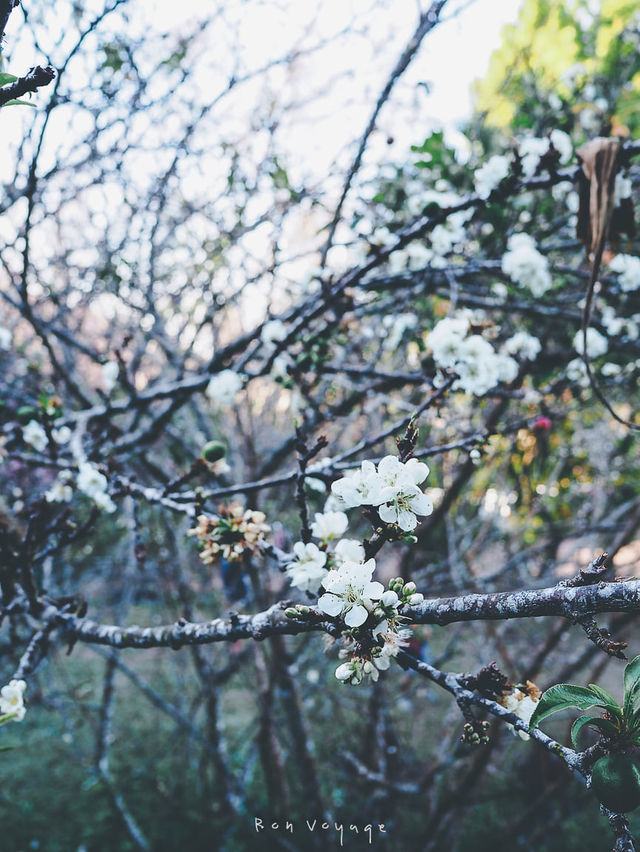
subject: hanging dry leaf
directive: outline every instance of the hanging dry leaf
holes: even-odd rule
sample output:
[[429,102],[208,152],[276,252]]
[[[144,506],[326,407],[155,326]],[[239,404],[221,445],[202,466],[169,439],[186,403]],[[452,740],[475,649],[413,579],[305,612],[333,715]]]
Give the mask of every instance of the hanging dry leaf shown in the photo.
[[619,167],[620,141],[615,138],[597,137],[581,146],[577,151],[582,167],[579,176],[579,193],[580,199],[578,216],[577,235],[584,243],[587,251],[595,257],[599,247],[603,246],[607,236],[613,212],[615,178]]

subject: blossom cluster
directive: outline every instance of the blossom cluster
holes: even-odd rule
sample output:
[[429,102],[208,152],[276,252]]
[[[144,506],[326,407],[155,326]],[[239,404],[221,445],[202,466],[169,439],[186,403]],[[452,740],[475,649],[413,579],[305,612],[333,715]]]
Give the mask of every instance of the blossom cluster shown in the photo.
[[[527,178],[533,177],[542,167],[551,154],[555,152],[554,161],[563,165],[571,160],[573,153],[573,148],[570,137],[564,132],[554,128],[546,139],[530,136],[519,140],[517,144],[517,152],[523,176]],[[494,155],[474,172],[474,182],[477,195],[484,200],[488,199],[492,193],[509,174],[512,166],[512,157],[504,155]]]
[[[71,450],[78,463],[78,472],[75,483],[78,490],[93,500],[96,506],[110,514],[116,510],[116,506],[108,493],[108,479],[94,465],[82,459],[78,447],[72,442]],[[68,469],[62,469],[51,487],[44,495],[47,502],[70,502],[73,496],[73,489],[71,484],[74,478],[72,471]],[[47,433],[41,423],[32,418],[22,430],[23,441],[39,452],[44,452],[49,443]],[[67,426],[60,426],[51,428],[51,436],[56,445],[63,446],[72,441],[72,430]]]
[[10,721],[22,721],[26,712],[26,708],[24,704],[24,695],[27,685],[24,680],[12,680],[0,690],[0,724]]
[[[393,250],[388,260],[390,272],[400,274],[410,270],[423,268],[429,265],[434,268],[443,268],[446,264],[445,256],[465,240],[466,234],[464,226],[473,215],[473,209],[462,209],[448,214],[445,222],[435,226],[429,235],[430,247],[416,240],[401,249]],[[443,209],[451,209],[462,203],[464,198],[449,189],[426,190],[418,185],[413,195],[413,187],[409,186],[408,212],[412,215],[418,215],[429,205],[436,204]],[[375,229],[369,240],[370,244],[386,249],[392,248],[397,241],[397,236],[384,226]],[[364,256],[358,258],[358,262],[366,262],[368,258]]]
[[532,237],[524,233],[512,234],[507,243],[508,251],[503,255],[501,264],[502,271],[516,283],[529,289],[535,297],[540,297],[552,287],[552,281],[548,266],[548,261],[537,249],[535,241]]
[[474,176],[475,191],[480,198],[484,200],[488,199],[491,194],[507,176],[509,174],[511,163],[511,158],[503,155],[494,155],[487,160],[482,166],[475,171]]
[[[41,453],[45,451],[49,443],[45,429],[39,421],[31,419],[22,430],[22,437],[23,441],[37,451]],[[67,444],[71,438],[71,430],[65,425],[60,427],[51,429],[51,435],[56,444],[61,445]]]
[[[517,688],[503,696],[500,702],[509,712],[513,713],[528,725],[542,693],[534,683],[527,681],[523,688]],[[529,734],[521,730],[517,730],[513,725],[507,723],[507,727],[515,734],[524,740],[530,740]]]
[[609,262],[609,269],[618,275],[618,283],[622,292],[629,292],[634,291],[640,288],[640,258],[625,254],[618,254]]
[[457,314],[440,320],[426,338],[427,345],[431,348],[437,367],[454,370],[458,377],[452,388],[474,395],[484,395],[501,381],[511,382],[516,378],[518,371],[518,362],[511,356],[510,351],[523,357],[535,357],[539,351],[539,341],[526,333],[505,343],[503,351],[497,352],[489,341],[478,333],[470,334],[472,315],[468,312],[462,311]]
[[410,631],[403,626],[409,620],[400,613],[403,606],[415,606],[423,602],[423,595],[416,592],[415,583],[406,583],[400,578],[392,578],[386,591],[380,582],[372,580],[376,560],[371,559],[364,563],[346,563],[339,569],[329,572],[323,584],[328,591],[319,598],[318,606],[321,610],[334,617],[340,615],[348,627],[358,628],[372,621],[371,636],[372,642],[365,644],[353,635],[347,637],[347,647],[341,651],[341,657],[348,659],[336,669],[335,677],[343,683],[360,684],[366,675],[376,682],[380,672],[389,668],[391,661],[408,642]]
[[332,492],[341,502],[345,508],[364,506],[375,507],[381,520],[386,523],[398,525],[405,532],[413,530],[417,525],[417,516],[431,515],[433,508],[432,501],[418,487],[430,473],[427,465],[415,459],[411,459],[404,463],[394,456],[387,456],[378,463],[377,470],[374,463],[367,461],[362,462],[361,468],[332,483]]
[[540,169],[543,161],[547,158],[553,148],[557,155],[557,162],[562,165],[568,164],[573,155],[573,146],[568,134],[558,129],[554,129],[550,133],[548,138],[541,138],[530,136],[519,140],[517,145],[523,173],[526,178],[533,177]]
[[237,394],[242,388],[244,384],[244,379],[242,375],[231,369],[226,369],[214,375],[210,380],[205,391],[205,393],[209,400],[221,406],[226,406],[232,404]]
[[256,552],[264,541],[264,535],[270,531],[270,527],[265,522],[265,513],[252,510],[245,510],[237,503],[220,509],[218,515],[207,516],[203,514],[198,517],[198,525],[187,534],[197,536],[202,563],[210,564],[221,558],[231,561],[239,560],[246,551]]
[[88,462],[81,462],[79,465],[79,470],[76,482],[78,489],[91,498],[98,508],[110,513],[116,511],[116,506],[107,491],[108,485],[108,481],[105,475],[100,472],[95,466]]
[[[322,513],[316,513],[311,529],[312,535],[321,540],[324,550],[312,542],[306,543],[298,542],[293,546],[294,558],[285,567],[291,585],[303,591],[316,592],[330,568],[338,568],[346,562],[364,562],[365,554],[364,548],[358,540],[339,538],[346,530],[348,523],[347,515],[340,511],[326,511]],[[333,549],[329,550],[329,544],[334,545]]]
[[[348,629],[344,639],[348,646],[340,654],[348,660],[337,667],[336,676],[340,682],[358,684],[368,675],[374,682],[406,643],[410,632],[403,627],[409,620],[401,611],[403,606],[416,606],[424,601],[413,583],[397,578],[391,580],[388,588],[373,578],[376,566],[375,559],[366,559],[365,547],[357,540],[342,538],[348,527],[348,518],[344,511],[335,511],[336,502],[346,508],[362,505],[376,507],[381,518],[408,530],[417,526],[416,514],[426,514],[432,510],[431,502],[418,486],[428,475],[428,467],[414,459],[404,463],[393,456],[387,456],[377,466],[368,460],[362,463],[361,468],[335,482],[324,512],[315,514],[310,533],[320,542],[294,543],[293,556],[285,567],[292,586],[319,595],[317,604],[320,611],[333,618],[340,618]],[[307,606],[299,605],[284,611],[291,618],[305,617],[310,611]]]
[[[289,565],[288,571],[294,570],[301,579],[304,575],[305,557],[316,557],[316,565],[321,574],[320,584],[324,590],[318,600],[318,610],[333,618],[341,618],[348,630],[345,636],[347,646],[339,655],[348,660],[336,668],[335,677],[343,683],[359,684],[367,675],[376,682],[380,671],[388,669],[391,661],[407,643],[410,633],[404,626],[409,619],[400,612],[404,606],[416,606],[423,602],[423,596],[417,592],[414,582],[404,583],[401,577],[392,579],[387,590],[380,582],[373,579],[376,564],[374,558],[364,561],[364,549],[358,545],[362,552],[357,554],[354,547],[350,555],[359,557],[358,561],[347,559],[326,570],[327,555],[313,544],[296,543],[295,551],[298,559]],[[289,617],[302,617],[309,612],[309,607],[299,606],[285,611]],[[317,588],[317,577],[312,584]],[[318,553],[324,558],[318,559]]]

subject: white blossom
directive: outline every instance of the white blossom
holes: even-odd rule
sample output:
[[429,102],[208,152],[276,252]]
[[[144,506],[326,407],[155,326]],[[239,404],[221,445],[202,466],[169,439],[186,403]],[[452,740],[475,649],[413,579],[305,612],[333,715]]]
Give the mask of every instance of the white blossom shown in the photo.
[[544,156],[549,150],[549,140],[533,137],[526,137],[518,142],[518,152],[521,158],[521,162],[523,173],[526,178],[532,177],[538,169],[540,158]]
[[[440,224],[435,226],[431,233],[431,248],[436,256],[441,257],[449,253],[456,244],[463,241],[465,234],[464,229],[460,224],[456,224],[452,216],[450,216],[446,224]],[[438,266],[444,265],[441,263],[436,263],[437,258],[434,258],[431,265]]]
[[613,258],[609,264],[609,269],[613,272],[618,274],[618,283],[622,291],[627,292],[635,291],[640,288],[640,258],[631,255],[619,254]]
[[601,321],[608,334],[614,336],[620,334],[623,330],[625,326],[625,320],[617,316],[614,308],[610,306],[606,305],[602,308],[601,315]]
[[[513,713],[528,725],[536,707],[537,701],[519,689],[516,689],[504,697],[502,701],[503,706],[510,712]],[[507,727],[516,735],[525,741],[531,738],[525,731],[515,729],[513,725],[507,723]]]
[[116,512],[117,506],[107,492],[96,492],[93,496],[93,501],[97,507],[108,513]]
[[452,367],[458,358],[460,347],[469,329],[469,320],[464,316],[457,316],[453,317],[446,317],[438,322],[434,328],[426,337],[426,343],[432,350],[434,359],[439,366],[446,367]]
[[236,394],[240,391],[243,386],[243,378],[236,372],[230,369],[226,369],[215,375],[211,379],[208,384],[205,392],[207,397],[220,405],[229,405],[234,401]]
[[518,363],[511,357],[507,354],[503,353],[497,353],[495,356],[495,362],[499,381],[508,382],[514,381],[518,374]]
[[351,539],[341,539],[336,545],[333,554],[334,563],[336,567],[347,561],[356,562],[363,562],[365,558],[365,550],[360,541]]
[[0,692],[0,714],[4,715],[9,714],[13,715],[15,721],[22,721],[25,715],[26,711],[24,704],[24,695],[27,685],[24,680],[11,680],[7,685],[3,686]]
[[292,585],[304,591],[316,592],[327,572],[326,566],[327,554],[319,549],[314,543],[307,543],[297,542],[293,548],[296,558],[285,567]]
[[[587,329],[587,354],[590,359],[596,358],[607,352],[608,348],[608,339],[595,329],[591,327]],[[582,355],[584,352],[584,339],[582,330],[579,330],[576,334],[573,341],[573,345],[576,351]]]
[[570,136],[565,132],[558,129],[553,129],[550,134],[550,140],[559,155],[559,161],[561,165],[566,165],[572,159],[573,153],[573,147]]
[[384,317],[383,326],[385,330],[385,334],[383,346],[388,351],[395,351],[400,343],[405,332],[416,328],[419,319],[415,313],[402,313],[394,315],[388,315]]
[[510,165],[510,160],[507,156],[495,155],[474,172],[474,182],[477,195],[484,200],[488,199],[492,192],[509,173]]
[[577,357],[568,363],[566,369],[566,374],[569,379],[577,383],[582,387],[588,387],[590,383],[585,364],[583,360]]
[[316,538],[326,541],[338,537],[344,533],[348,525],[348,520],[347,515],[343,512],[336,512],[316,513],[314,522],[311,527],[312,535]]
[[378,489],[373,496],[373,505],[378,505],[378,514],[383,522],[396,524],[405,531],[412,531],[417,525],[416,515],[430,515],[433,510],[433,503],[421,490],[418,486],[428,476],[429,470],[427,465],[412,458],[403,464],[394,456],[387,456],[378,464]]
[[502,271],[518,284],[528,287],[534,296],[540,297],[552,286],[552,282],[548,267],[547,259],[537,251],[535,240],[525,233],[511,235],[508,241],[508,251],[503,255],[501,265]]
[[114,512],[117,507],[107,493],[108,480],[95,466],[88,462],[83,462],[79,464],[79,470],[76,482],[78,489],[91,498],[98,507],[109,513]]
[[363,461],[360,469],[354,471],[332,484],[331,489],[333,494],[340,499],[346,508],[351,508],[362,505],[373,505],[369,501],[369,491],[375,485],[376,472],[375,465],[369,461]]
[[[480,334],[467,335],[471,321],[482,321],[482,317],[478,317],[468,312],[460,312],[459,314],[439,321],[434,328],[426,337],[426,343],[431,348],[435,362],[439,367],[452,369],[459,375],[452,388],[460,389],[469,394],[482,395],[486,393],[501,381],[510,382],[516,378],[518,371],[518,364],[511,356],[509,347],[505,347],[505,351],[497,353],[489,341]],[[512,346],[515,350],[520,345],[525,346],[536,339],[524,334],[522,339],[514,339]]]
[[524,359],[533,361],[541,351],[541,344],[538,338],[523,331],[518,331],[504,343],[504,350],[511,355],[517,355]]
[[34,420],[30,420],[22,430],[23,441],[31,446],[39,452],[43,452],[46,448],[48,444],[47,435],[42,425],[38,422]]
[[361,626],[367,619],[369,614],[374,608],[373,600],[379,600],[384,591],[382,584],[371,579],[375,566],[375,559],[369,559],[366,563],[345,562],[339,568],[329,571],[321,581],[327,592],[319,598],[318,605],[321,610],[331,616],[343,615],[346,626],[353,627]]
[[12,345],[13,339],[11,331],[5,327],[0,326],[0,350],[9,350]]
[[626,199],[631,197],[632,193],[632,183],[630,179],[618,172],[615,179],[614,192],[614,208],[620,206],[621,202]]
[[70,484],[74,474],[69,470],[64,470],[59,473],[57,478],[49,490],[45,492],[45,498],[47,502],[70,502],[73,495],[73,490]]
[[454,389],[460,389],[467,394],[472,395],[481,396],[487,393],[498,383],[499,377],[496,364],[493,359],[484,362],[469,360],[459,362],[456,366],[456,371],[459,377],[453,385]]
[[269,320],[263,326],[260,335],[261,342],[272,349],[274,343],[277,343],[283,340],[287,335],[287,326],[280,320]]
[[64,445],[68,443],[71,439],[72,435],[72,430],[67,426],[61,426],[61,427],[52,429],[52,436],[56,443],[60,445]]
[[354,673],[354,668],[351,662],[346,662],[339,665],[335,672],[335,677],[342,682],[346,682],[351,680]]
[[118,361],[109,361],[102,365],[101,373],[104,390],[107,395],[111,394],[114,388],[119,376],[120,367]]

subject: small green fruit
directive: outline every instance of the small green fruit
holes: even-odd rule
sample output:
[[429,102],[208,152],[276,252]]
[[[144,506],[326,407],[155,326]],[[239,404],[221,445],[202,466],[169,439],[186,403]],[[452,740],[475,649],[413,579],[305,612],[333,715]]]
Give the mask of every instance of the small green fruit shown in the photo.
[[640,770],[628,755],[620,754],[611,754],[598,760],[593,766],[592,773],[591,787],[600,802],[609,809],[615,812],[625,812],[632,811],[640,805]]
[[225,445],[218,441],[210,441],[203,447],[202,456],[206,461],[212,463],[220,460],[224,458],[226,454],[226,449]]

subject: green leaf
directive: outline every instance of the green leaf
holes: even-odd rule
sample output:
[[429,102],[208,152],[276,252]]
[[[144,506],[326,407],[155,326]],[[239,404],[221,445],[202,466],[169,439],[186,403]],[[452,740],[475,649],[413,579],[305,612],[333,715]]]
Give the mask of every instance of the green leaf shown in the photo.
[[640,697],[640,683],[637,683],[633,689],[625,694],[623,705],[625,718],[631,723],[637,725],[640,720],[640,712],[636,710],[636,706],[637,702]]
[[0,87],[14,82],[18,80],[18,77],[15,76],[6,72],[0,72]]
[[625,695],[633,690],[640,680],[640,655],[638,655],[630,662],[626,666],[624,670],[624,689]]
[[604,689],[596,684],[589,684],[589,688],[605,702],[606,709],[619,718],[622,718],[622,709],[614,698]]
[[603,700],[602,696],[589,687],[584,687],[567,684],[558,684],[545,691],[541,697],[531,718],[530,729],[534,728],[546,717],[556,712],[574,707],[583,711],[595,706],[607,708],[611,702]]
[[614,724],[608,720],[603,719],[599,717],[581,716],[574,721],[571,730],[571,739],[575,749],[579,749],[578,738],[580,731],[586,726],[598,729],[604,736],[614,736],[618,734],[618,730]]
[[3,752],[15,749],[15,746],[7,745],[3,746],[0,746],[0,752]]
[[25,100],[17,99],[13,99],[8,101],[2,105],[4,107],[12,105],[24,105],[35,108],[35,104],[31,102]]

